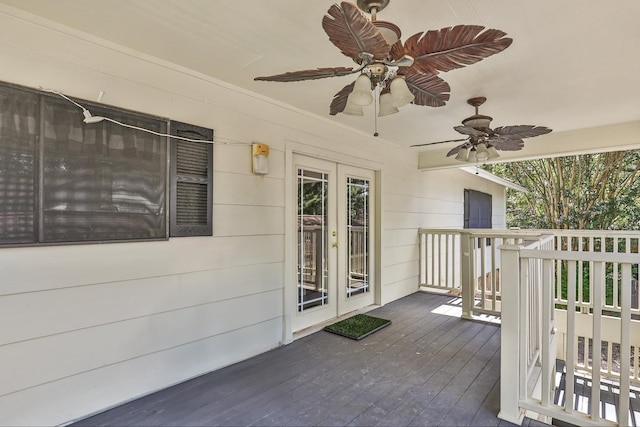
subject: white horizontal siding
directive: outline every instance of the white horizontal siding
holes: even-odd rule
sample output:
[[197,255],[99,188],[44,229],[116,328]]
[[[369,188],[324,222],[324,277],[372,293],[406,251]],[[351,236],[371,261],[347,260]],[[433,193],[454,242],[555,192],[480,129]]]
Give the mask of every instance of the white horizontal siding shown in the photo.
[[[198,305],[95,326],[20,342],[4,347],[0,353],[0,365],[5,366],[27,365],[30,369],[13,369],[5,374],[0,385],[0,395],[18,391],[52,381],[131,359],[181,346],[280,317],[282,312],[282,290],[276,290],[233,299]],[[117,336],[119,345],[108,345]]]
[[[168,349],[160,353],[147,354],[141,357],[126,360],[51,382],[46,382],[22,391],[2,396],[0,402],[1,413],[0,420],[3,425],[57,425],[87,414],[93,413],[122,402],[200,375],[273,348],[280,338],[280,319],[271,319],[242,329],[234,330],[185,345]],[[51,360],[48,364],[52,365],[56,362]]]
[[[12,319],[12,328],[0,328],[0,346],[97,326],[178,310],[182,310],[281,289],[282,279],[282,268],[279,262],[193,272],[173,275],[74,287],[8,295],[0,299],[0,311],[6,319]],[[47,321],[34,322],[34,318]]]
[[214,235],[219,236],[268,235],[273,234],[282,235],[284,232],[283,211],[283,207],[258,206],[242,205],[214,205],[213,213],[214,221]]
[[[282,262],[283,236],[268,235],[260,236],[173,238],[167,242],[147,242],[95,245],[78,245],[0,250],[0,270],[4,275],[1,295],[89,285],[188,273],[198,271],[278,262]],[[241,251],[242,257],[235,251]]]

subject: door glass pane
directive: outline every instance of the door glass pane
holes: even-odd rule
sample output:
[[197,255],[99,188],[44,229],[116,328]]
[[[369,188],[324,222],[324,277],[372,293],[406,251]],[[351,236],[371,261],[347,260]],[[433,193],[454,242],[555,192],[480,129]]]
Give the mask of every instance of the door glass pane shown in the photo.
[[369,214],[369,205],[370,201],[369,192],[369,180],[347,177],[347,228],[348,236],[347,240],[348,244],[348,275],[346,283],[347,289],[347,297],[369,292],[370,291],[369,280]]
[[297,270],[298,290],[298,312],[328,303],[328,291],[327,287],[328,273],[327,263],[328,247],[328,227],[327,206],[328,175],[324,173],[298,169],[298,266]]

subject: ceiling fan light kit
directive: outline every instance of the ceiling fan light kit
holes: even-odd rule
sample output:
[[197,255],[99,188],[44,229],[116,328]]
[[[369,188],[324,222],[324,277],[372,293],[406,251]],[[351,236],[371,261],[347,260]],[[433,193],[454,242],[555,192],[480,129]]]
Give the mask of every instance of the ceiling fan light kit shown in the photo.
[[[266,81],[290,82],[359,74],[355,82],[349,84],[335,94],[330,105],[330,114],[364,115],[363,107],[374,102],[380,106],[379,116],[393,114],[399,108],[410,103],[421,106],[442,107],[449,99],[450,86],[437,74],[473,64],[505,49],[513,42],[504,32],[475,25],[460,25],[418,33],[401,42],[401,29],[393,23],[377,20],[377,14],[389,5],[390,0],[357,0],[357,5],[347,2],[336,3],[330,7],[322,21],[323,28],[332,43],[357,64],[354,68],[340,67],[311,69],[258,77],[253,80]],[[389,106],[387,90],[390,90],[393,107]],[[371,14],[370,20],[364,13]]]

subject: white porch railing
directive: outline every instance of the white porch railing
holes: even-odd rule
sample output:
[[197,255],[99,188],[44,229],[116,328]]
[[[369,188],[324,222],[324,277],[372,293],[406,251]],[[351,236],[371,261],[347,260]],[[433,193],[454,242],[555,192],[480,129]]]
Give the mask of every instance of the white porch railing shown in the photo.
[[638,293],[638,274],[640,233],[542,230],[515,231],[477,230],[420,230],[420,286],[463,295],[463,317],[471,318],[487,313],[502,316],[501,418],[519,424],[527,410],[578,425],[638,425],[640,414],[630,412],[630,396],[640,399],[640,299]]
[[538,231],[521,231],[476,229],[456,230],[419,229],[419,287],[462,296],[462,317],[469,318],[483,314],[499,317],[501,310],[501,295],[500,252],[498,248],[504,244],[513,244],[538,240],[542,234]]

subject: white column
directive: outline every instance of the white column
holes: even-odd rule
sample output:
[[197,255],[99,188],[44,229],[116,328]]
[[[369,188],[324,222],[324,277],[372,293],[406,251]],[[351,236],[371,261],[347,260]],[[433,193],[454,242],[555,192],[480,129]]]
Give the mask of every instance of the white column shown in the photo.
[[501,245],[501,256],[502,280],[501,287],[502,294],[501,332],[500,411],[497,417],[521,426],[524,416],[524,410],[519,407],[521,373],[520,358],[520,341],[522,330],[525,326],[521,324],[520,283],[520,251],[523,247],[519,245]]
[[470,233],[466,232],[462,232],[460,235],[460,252],[461,256],[460,261],[462,305],[462,312],[461,317],[465,319],[473,319],[473,310],[475,295],[475,282],[474,271],[475,255],[473,249],[474,242],[471,237]]

